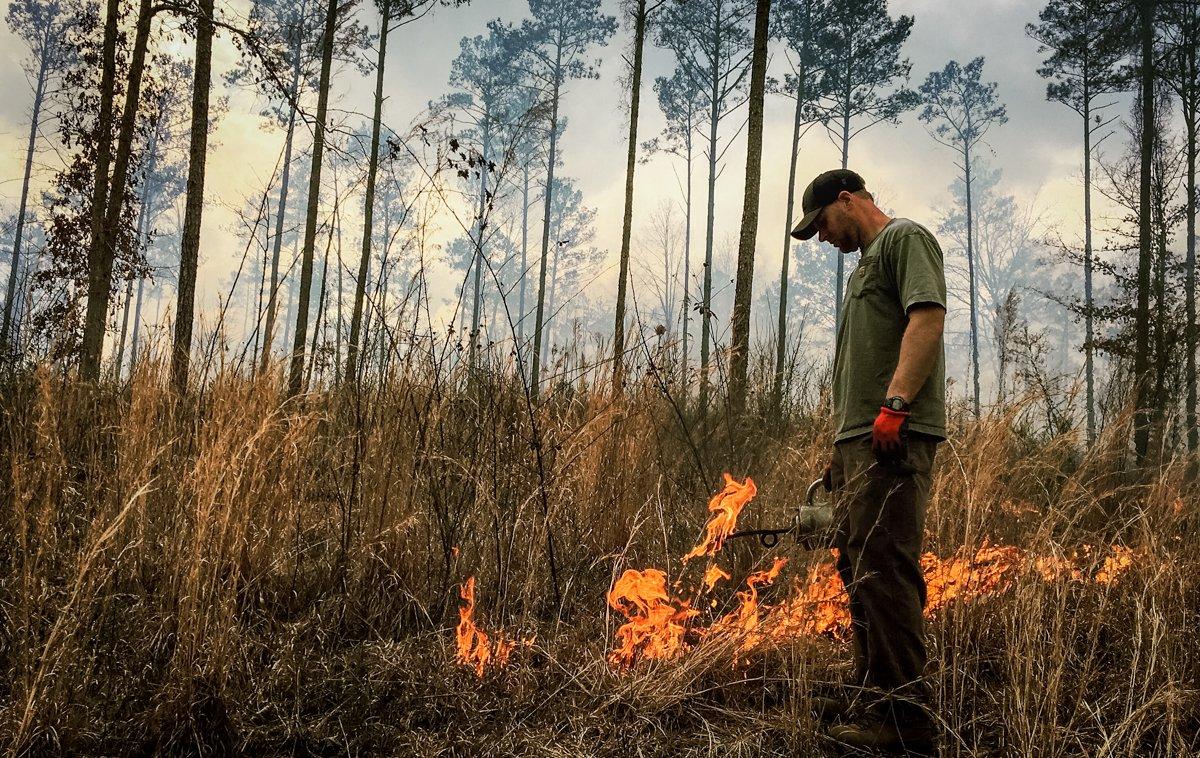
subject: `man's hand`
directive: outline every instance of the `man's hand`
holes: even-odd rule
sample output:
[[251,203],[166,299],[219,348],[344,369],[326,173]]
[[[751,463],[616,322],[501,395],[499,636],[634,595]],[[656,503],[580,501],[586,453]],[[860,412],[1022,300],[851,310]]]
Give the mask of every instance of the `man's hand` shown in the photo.
[[832,461],[828,461],[825,467],[822,476],[822,481],[824,488],[827,492],[832,492],[833,488],[832,479]]
[[896,411],[883,405],[874,423],[872,434],[872,449],[876,456],[891,458],[900,457],[904,451],[907,433],[907,423],[910,413],[905,411]]

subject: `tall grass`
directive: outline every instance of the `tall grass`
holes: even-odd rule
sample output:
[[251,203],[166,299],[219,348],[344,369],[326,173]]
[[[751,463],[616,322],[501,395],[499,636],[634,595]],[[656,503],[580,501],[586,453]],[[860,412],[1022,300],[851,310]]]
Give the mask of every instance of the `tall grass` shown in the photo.
[[[682,659],[615,673],[603,659],[616,622],[605,611],[604,592],[623,568],[659,567],[680,578],[679,556],[695,542],[722,471],[755,478],[761,492],[742,518],[750,525],[778,523],[822,466],[831,440],[821,368],[798,370],[782,414],[771,409],[767,363],[756,361],[750,416],[731,420],[717,407],[701,418],[665,355],[645,355],[639,380],[614,398],[605,369],[568,352],[559,353],[540,401],[531,403],[508,358],[492,352],[483,370],[447,366],[415,353],[361,384],[283,399],[281,366],[254,378],[226,369],[182,400],[170,391],[164,365],[143,360],[127,383],[85,387],[44,366],[8,379],[3,395],[0,562],[0,736],[12,753],[267,753],[775,755],[820,753],[805,699],[813,684],[842,677],[849,653],[837,639],[804,639],[745,658],[714,640]],[[1137,550],[1137,565],[1113,584],[1024,579],[993,597],[951,606],[930,620],[931,676],[949,755],[1183,755],[1199,748],[1200,543],[1197,500],[1181,459],[1166,458],[1150,472],[1129,470],[1122,420],[1086,453],[1074,435],[1029,432],[1032,398],[969,422],[957,408],[952,440],[941,447],[928,524],[928,549],[943,555],[991,541],[1014,544],[1040,556],[1076,552],[1096,564],[1114,541]],[[459,583],[476,576],[481,624],[533,642],[519,648],[508,668],[481,679],[452,663]],[[748,544],[732,544],[720,558],[738,580],[768,556]],[[828,556],[803,554],[785,543],[772,552],[792,554],[791,575]]]

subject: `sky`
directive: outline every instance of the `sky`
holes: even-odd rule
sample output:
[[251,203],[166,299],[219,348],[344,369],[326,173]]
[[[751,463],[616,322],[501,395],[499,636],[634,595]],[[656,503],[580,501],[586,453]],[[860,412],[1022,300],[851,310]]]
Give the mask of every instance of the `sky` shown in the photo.
[[[992,129],[987,138],[988,160],[1003,170],[1001,189],[1025,202],[1036,199],[1047,220],[1072,235],[1081,227],[1080,122],[1065,106],[1045,101],[1045,82],[1035,73],[1041,57],[1023,27],[1036,18],[1043,0],[993,0],[968,3],[892,0],[890,13],[914,15],[916,21],[903,53],[912,63],[911,87],[952,59],[962,62],[985,55],[984,77],[998,83],[998,96],[1007,108],[1009,123]],[[622,26],[608,46],[594,50],[601,77],[569,84],[561,106],[569,125],[561,141],[563,174],[575,179],[588,205],[596,207],[596,246],[608,254],[590,294],[615,292],[625,176],[626,124],[622,56],[632,31]],[[227,90],[221,76],[237,63],[236,51],[227,36],[220,36],[215,51],[213,82],[229,97],[229,111],[211,135],[198,296],[200,310],[216,309],[223,283],[245,248],[234,211],[261,192],[277,161],[283,141],[282,131],[264,130],[255,96],[243,90]],[[449,91],[448,74],[461,37],[482,33],[489,18],[518,21],[528,14],[524,0],[476,0],[466,8],[439,10],[391,35],[385,82],[384,121],[398,129],[418,115],[428,103]],[[949,186],[959,173],[952,152],[934,142],[913,111],[898,126],[879,124],[852,141],[849,163],[896,214],[933,226],[936,209],[949,203]],[[755,276],[755,293],[778,277],[783,250],[792,110],[789,100],[771,95],[766,102],[762,185]],[[6,28],[0,34],[0,90],[8,94],[0,104],[0,209],[9,214],[17,205],[32,91],[18,66],[25,50]],[[745,158],[743,135],[728,152],[716,195],[718,241],[735,243],[741,216]],[[661,199],[679,200],[679,187],[671,157],[660,155],[637,167],[635,240]],[[343,67],[335,81],[333,106],[342,112],[369,115],[375,75]],[[817,126],[801,142],[797,191],[820,171],[840,165],[839,149]],[[667,51],[649,48],[647,57],[639,140],[659,134],[664,122],[650,87],[655,77],[669,73],[673,60]],[[46,140],[35,171],[35,188],[48,185],[56,156]],[[448,297],[461,280],[446,269],[433,270],[434,290]],[[780,44],[774,44],[769,72],[777,76],[787,69]],[[360,16],[373,30],[376,25],[373,7],[361,6]],[[183,56],[192,54],[187,39],[174,42]],[[702,173],[697,172],[696,203],[703,200]],[[617,0],[604,0],[604,11],[617,15]],[[222,13],[244,12],[244,5],[224,5]],[[703,240],[702,212],[692,234]]]

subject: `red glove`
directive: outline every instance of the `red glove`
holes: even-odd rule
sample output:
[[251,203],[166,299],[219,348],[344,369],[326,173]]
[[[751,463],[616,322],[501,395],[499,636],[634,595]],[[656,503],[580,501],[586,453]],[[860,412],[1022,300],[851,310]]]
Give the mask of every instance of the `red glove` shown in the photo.
[[896,411],[884,406],[874,422],[872,436],[872,450],[877,456],[881,455],[889,457],[895,456],[903,452],[907,434],[907,423],[910,413],[903,411]]

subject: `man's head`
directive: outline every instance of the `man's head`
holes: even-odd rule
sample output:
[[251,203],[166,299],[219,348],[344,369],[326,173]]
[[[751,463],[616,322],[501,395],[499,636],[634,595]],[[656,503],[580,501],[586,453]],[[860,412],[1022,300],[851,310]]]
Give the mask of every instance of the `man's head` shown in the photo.
[[879,217],[883,215],[875,205],[871,193],[866,190],[864,181],[860,175],[848,169],[836,169],[819,174],[805,189],[802,198],[803,218],[790,234],[797,239],[807,240],[818,234],[821,242],[829,242],[839,248],[842,253],[848,253],[861,248],[869,230],[877,230]]

